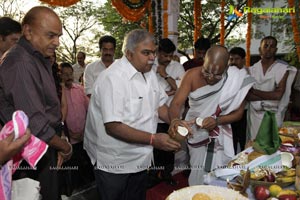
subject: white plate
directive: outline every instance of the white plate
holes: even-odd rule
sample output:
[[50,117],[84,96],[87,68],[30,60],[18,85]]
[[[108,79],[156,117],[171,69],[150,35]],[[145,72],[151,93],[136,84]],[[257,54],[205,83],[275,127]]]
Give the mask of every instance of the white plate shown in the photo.
[[214,186],[206,185],[199,185],[197,186],[192,186],[184,188],[181,189],[173,192],[168,196],[166,200],[192,200],[192,197],[197,193],[204,193],[208,195],[209,195],[212,200],[245,200],[249,199],[245,197],[236,191],[223,187]]

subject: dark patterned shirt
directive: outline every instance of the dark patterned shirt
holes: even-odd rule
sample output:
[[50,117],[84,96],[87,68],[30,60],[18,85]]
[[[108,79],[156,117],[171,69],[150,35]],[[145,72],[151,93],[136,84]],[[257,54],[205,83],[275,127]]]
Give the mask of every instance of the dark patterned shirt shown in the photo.
[[22,110],[29,116],[29,127],[34,135],[47,142],[55,135],[55,128],[59,125],[61,117],[60,107],[60,103],[57,95],[50,62],[48,59],[44,58],[42,54],[33,48],[31,44],[22,36],[18,43],[12,48],[11,48],[3,58],[0,64],[0,119],[4,122],[11,120],[13,112],[16,110]]

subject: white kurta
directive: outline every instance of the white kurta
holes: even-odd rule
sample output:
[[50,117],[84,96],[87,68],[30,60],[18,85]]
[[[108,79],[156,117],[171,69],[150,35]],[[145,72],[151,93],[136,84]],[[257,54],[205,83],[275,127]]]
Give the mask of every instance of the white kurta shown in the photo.
[[[166,68],[166,73],[170,76],[175,80],[177,86],[179,86],[181,80],[185,72],[184,68],[179,62],[175,61],[171,61]],[[157,73],[156,73],[158,65],[157,59],[156,59],[152,69],[153,69],[157,76],[158,81],[161,86],[164,90],[166,92],[170,91],[171,89],[171,87],[167,81]],[[170,95],[172,96],[168,96],[168,99],[166,104],[169,106],[174,96],[175,95]],[[166,123],[161,120],[159,118],[159,123]]]
[[287,70],[289,71],[289,75],[287,80],[285,92],[283,96],[280,101],[272,100],[254,101],[250,102],[248,115],[249,114],[247,125],[247,128],[250,132],[247,134],[249,139],[253,140],[255,139],[265,112],[266,110],[270,110],[276,112],[276,116],[277,124],[279,127],[282,125],[289,101],[291,92],[291,88],[294,78],[296,74],[296,67],[290,66],[286,63],[280,60],[276,60],[268,69],[264,75],[263,71],[261,61],[258,62],[249,68],[250,75],[255,78],[256,82],[253,87],[256,89],[263,91],[274,91],[277,86],[282,79]]
[[[226,115],[235,110],[238,109],[255,80],[247,74],[246,70],[240,70],[235,67],[230,67],[227,72],[227,75],[215,85],[207,85],[196,90],[189,94],[189,102],[190,108],[185,119],[190,120],[199,117],[204,118],[214,116]],[[207,138],[215,138],[214,157],[213,155],[211,170],[228,163],[234,155],[231,126],[229,125],[219,125],[215,130],[216,136],[206,130],[197,128],[196,125],[192,127],[193,131],[193,137],[188,140],[190,157],[191,173],[189,179],[189,185],[194,185],[203,184],[203,176],[205,173],[204,168],[207,151],[207,146],[194,147],[190,144],[196,144]]]
[[83,78],[84,84],[84,88],[86,95],[88,95],[92,93],[93,86],[98,76],[102,71],[106,69],[106,67],[102,61],[101,62],[101,59],[89,64],[85,67],[85,69]]

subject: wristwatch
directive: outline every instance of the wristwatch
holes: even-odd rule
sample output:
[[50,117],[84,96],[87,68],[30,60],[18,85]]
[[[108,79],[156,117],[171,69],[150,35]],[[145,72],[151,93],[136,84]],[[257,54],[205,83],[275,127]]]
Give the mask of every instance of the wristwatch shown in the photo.
[[167,74],[164,78],[166,80],[171,77],[171,76]]

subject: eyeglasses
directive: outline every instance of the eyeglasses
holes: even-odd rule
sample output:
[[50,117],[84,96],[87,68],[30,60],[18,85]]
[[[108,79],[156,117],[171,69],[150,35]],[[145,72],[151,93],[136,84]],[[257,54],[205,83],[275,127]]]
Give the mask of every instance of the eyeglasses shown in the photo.
[[218,80],[220,80],[224,77],[224,73],[220,75],[221,74],[213,74],[206,71],[204,70],[206,69],[202,68],[202,72],[203,76],[210,78],[214,78]]

